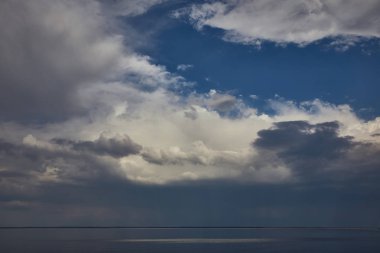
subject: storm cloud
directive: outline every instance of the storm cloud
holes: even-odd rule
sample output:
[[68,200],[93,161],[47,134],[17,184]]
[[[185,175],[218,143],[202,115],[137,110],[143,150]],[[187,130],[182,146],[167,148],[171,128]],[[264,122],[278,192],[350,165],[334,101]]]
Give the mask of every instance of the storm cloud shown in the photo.
[[316,124],[311,124],[305,121],[276,122],[272,128],[264,130],[258,131],[258,137],[252,144],[259,151],[258,163],[271,163],[271,159],[281,161],[285,166],[289,167],[297,180],[315,181],[324,182],[357,180],[354,177],[362,178],[369,174],[372,175],[368,182],[379,179],[379,173],[380,163],[378,157],[380,153],[380,146],[376,143],[372,143],[355,141],[352,136],[339,136],[339,122],[328,122]]

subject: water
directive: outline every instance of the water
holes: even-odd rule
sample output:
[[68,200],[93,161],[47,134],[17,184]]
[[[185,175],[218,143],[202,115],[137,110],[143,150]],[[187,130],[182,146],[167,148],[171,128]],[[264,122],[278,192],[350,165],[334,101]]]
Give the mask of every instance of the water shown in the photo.
[[373,253],[380,253],[380,229],[338,229],[334,228],[326,229],[243,228],[35,228],[17,229],[1,228],[0,233],[0,252],[88,252],[116,252],[139,253],[171,253],[202,252],[206,253],[227,252],[235,253],[246,252],[323,252],[343,252],[348,253],[352,252]]

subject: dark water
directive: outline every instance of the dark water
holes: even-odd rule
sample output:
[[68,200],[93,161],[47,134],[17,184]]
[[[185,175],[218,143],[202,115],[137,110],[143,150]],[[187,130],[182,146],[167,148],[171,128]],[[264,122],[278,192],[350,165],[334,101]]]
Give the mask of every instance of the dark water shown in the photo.
[[206,253],[227,252],[235,253],[246,252],[334,252],[366,252],[380,253],[380,229],[289,229],[267,228],[263,229],[253,228],[169,228],[80,228],[39,228],[17,229],[1,228],[0,233],[0,252],[113,252],[144,253],[154,252],[171,253],[202,252]]

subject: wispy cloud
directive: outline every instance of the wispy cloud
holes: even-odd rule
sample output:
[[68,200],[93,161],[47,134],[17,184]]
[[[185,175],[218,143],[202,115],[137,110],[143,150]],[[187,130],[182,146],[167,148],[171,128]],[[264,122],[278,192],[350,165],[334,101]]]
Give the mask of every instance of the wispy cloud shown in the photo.
[[[283,1],[269,0],[244,0],[242,1],[214,1],[210,3],[195,4],[189,7],[174,12],[174,16],[179,17],[186,16],[197,29],[201,29],[205,26],[223,29],[225,32],[224,39],[233,42],[254,45],[260,47],[261,41],[270,41],[278,43],[295,43],[300,45],[304,45],[310,43],[326,38],[340,36],[357,37],[360,42],[360,37],[380,37],[380,28],[378,24],[380,4],[378,0],[367,0],[359,2],[352,0],[347,1],[321,0],[309,0],[297,1],[287,0]],[[354,40],[346,40],[348,47]],[[339,40],[341,45],[343,41]]]

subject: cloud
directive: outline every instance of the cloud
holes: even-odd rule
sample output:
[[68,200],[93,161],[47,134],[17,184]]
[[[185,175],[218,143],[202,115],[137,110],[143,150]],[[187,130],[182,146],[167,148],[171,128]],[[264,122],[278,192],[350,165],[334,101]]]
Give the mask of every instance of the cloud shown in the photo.
[[[302,181],[337,182],[344,181],[357,180],[359,174],[363,175],[370,173],[377,179],[380,175],[378,170],[380,163],[378,156],[380,152],[380,147],[378,143],[371,143],[355,141],[352,136],[338,136],[339,126],[338,122],[327,122],[315,124],[311,124],[305,121],[276,122],[273,127],[269,129],[259,131],[257,139],[253,142],[253,146],[258,149],[258,163],[262,163],[270,164],[274,161],[280,161],[291,170],[296,179]],[[372,179],[367,181],[368,184]]]
[[[354,0],[345,1],[341,0],[307,0],[297,1],[287,0],[283,1],[269,0],[244,0],[240,1],[232,0],[214,1],[209,3],[195,4],[190,7],[176,11],[173,15],[177,17],[187,16],[192,24],[198,29],[200,29],[205,26],[222,29],[225,31],[224,39],[232,42],[255,45],[260,47],[261,41],[270,41],[278,43],[294,43],[302,45],[314,42],[324,38],[344,36],[345,37],[380,37],[379,17],[380,3],[376,0],[366,0],[359,3]],[[342,44],[343,40],[339,42],[341,50],[346,50]],[[347,46],[355,41],[349,40]]]
[[0,62],[1,90],[0,104],[2,120],[40,120],[45,118],[54,119],[66,118],[70,114],[76,114],[81,113],[80,102],[75,98],[78,87],[92,81],[112,75],[112,68],[118,64],[120,53],[122,49],[122,42],[119,36],[108,36],[105,31],[104,22],[101,16],[97,14],[98,8],[96,3],[91,1],[46,1],[42,0],[32,1],[5,1],[0,2],[1,16],[0,35],[2,39],[0,43],[0,50],[1,58]]
[[10,190],[18,192],[28,191],[45,184],[57,183],[78,184],[82,184],[104,179],[117,177],[123,177],[119,173],[120,165],[118,159],[125,156],[138,154],[142,147],[131,140],[127,135],[108,138],[102,135],[94,141],[75,141],[59,138],[48,141],[41,140],[32,135],[28,135],[23,139],[22,143],[13,143],[0,138],[0,173],[5,179],[0,184],[1,191],[7,192]]
[[0,169],[1,173],[4,178],[0,184],[0,188],[3,195],[11,191],[15,194],[27,194],[32,193],[42,185],[54,183],[81,184],[90,182],[99,178],[111,178],[116,175],[114,169],[118,166],[115,160],[82,153],[56,146],[48,148],[47,146],[33,145],[30,143],[21,144],[11,143],[4,140],[0,140],[0,154],[1,162]]
[[[92,86],[96,83],[119,79],[127,79],[133,81],[136,88],[145,89],[154,89],[160,86],[180,85],[182,79],[166,71],[163,66],[151,64],[149,57],[134,52],[129,45],[124,45],[124,38],[128,36],[128,30],[124,30],[122,35],[118,30],[115,17],[106,13],[103,5],[94,0],[83,1],[63,0],[10,1],[6,0],[0,2],[0,35],[2,39],[0,43],[0,107],[1,121],[17,121],[27,123],[65,120],[71,117],[86,114],[89,109],[83,102],[82,90]],[[149,7],[162,1],[120,1],[114,5],[122,4],[135,15],[143,12]]]
[[126,135],[118,137],[110,138],[106,138],[103,134],[99,138],[94,141],[74,141],[62,139],[53,139],[52,141],[57,144],[65,146],[69,146],[73,149],[77,151],[85,151],[99,155],[108,155],[113,157],[118,158],[126,156],[133,154],[138,154],[142,148],[140,145],[134,142]]
[[223,92],[215,90],[216,89],[211,89],[208,93],[200,94],[194,93],[189,95],[189,102],[195,105],[199,105],[200,106],[205,107],[209,110],[218,112],[220,115],[234,117],[239,117],[250,114],[255,113],[255,109],[252,108],[250,109],[246,106],[243,100],[227,92]]
[[248,96],[253,100],[258,100],[259,98],[259,96],[254,94],[252,94]]
[[[205,93],[187,92],[190,83],[182,77],[168,71],[164,66],[153,64],[154,59],[134,51],[128,28],[121,34],[117,16],[125,16],[125,22],[164,1],[126,1],[62,0],[0,1],[0,130],[0,223],[11,225],[173,225],[193,224],[198,225],[286,225],[287,220],[302,225],[317,221],[321,224],[331,224],[331,217],[340,216],[335,224],[375,224],[378,220],[378,202],[367,203],[366,199],[377,197],[379,174],[379,147],[380,117],[367,121],[360,119],[349,105],[337,105],[316,99],[299,103],[279,97],[265,101],[271,114],[262,113],[234,93],[214,90]],[[287,14],[294,2],[230,2],[194,5],[191,14],[199,17],[199,27],[216,23],[216,17],[233,14],[238,10],[245,16],[253,3],[264,5],[264,14],[269,18],[268,10],[282,8]],[[269,38],[263,39],[284,41],[288,22],[283,22],[278,34],[268,29]],[[314,35],[305,38],[303,27],[290,42],[303,43],[317,39]],[[315,24],[303,22],[307,17],[301,11],[299,19],[311,30]],[[370,19],[376,17],[365,10],[355,21],[365,15]],[[313,213],[315,202],[320,204],[319,213]],[[370,25],[365,28],[369,35],[374,27]],[[358,4],[357,12],[367,7]],[[336,201],[346,204],[336,208]],[[352,213],[347,213],[347,206],[352,207]],[[368,215],[358,216],[357,211]],[[203,11],[210,11],[206,18]],[[345,6],[345,11],[353,8]]]
[[126,57],[122,60],[122,65],[124,72],[124,77],[126,81],[130,81],[130,85],[134,86],[135,88],[140,89],[146,91],[152,91],[160,87],[175,89],[181,88],[192,85],[191,82],[187,82],[183,77],[168,72],[164,66],[157,65],[150,63],[150,58],[147,56],[143,56],[136,54],[131,54]]
[[[94,85],[86,93],[93,106],[89,114],[61,122],[52,123],[41,126],[26,126],[15,123],[2,124],[2,138],[9,143],[18,143],[23,139],[23,145],[33,146],[46,150],[68,150],[77,155],[81,154],[94,157],[101,161],[113,161],[108,168],[124,180],[149,184],[169,184],[189,180],[229,180],[237,182],[276,183],[289,182],[303,178],[298,175],[300,164],[309,162],[307,154],[295,151],[309,152],[324,162],[332,158],[331,163],[340,168],[344,168],[343,159],[332,159],[338,152],[323,152],[325,146],[332,147],[336,144],[347,145],[347,150],[341,149],[344,154],[352,153],[350,157],[352,164],[360,164],[358,152],[363,154],[366,146],[370,145],[375,153],[378,137],[372,135],[379,132],[379,118],[366,122],[357,117],[348,105],[335,105],[318,100],[297,103],[278,97],[267,102],[273,113],[272,115],[260,113],[236,97],[235,104],[231,109],[235,114],[227,113],[209,105],[214,98],[234,96],[215,91],[204,94],[191,93],[187,98],[162,88],[149,92],[143,92],[124,83],[113,83]],[[289,147],[284,140],[284,150],[276,149],[274,145],[267,149],[263,148],[275,133],[296,146]],[[258,138],[263,142],[262,146],[250,145]],[[62,165],[52,163],[50,172]],[[52,138],[63,140],[61,144],[52,142]],[[376,166],[376,157],[372,156],[370,162]],[[290,163],[291,153],[297,163]],[[282,122],[295,121],[304,123],[283,123]],[[325,123],[338,120],[339,124]],[[350,167],[348,174],[357,170]],[[264,135],[265,131],[269,131],[269,136]],[[316,162],[309,165],[317,167]],[[317,150],[322,153],[317,157]],[[290,155],[285,157],[282,153]]]
[[[337,132],[339,128],[338,122],[326,122],[312,125],[305,121],[291,121],[287,122],[280,122],[274,123],[274,129],[262,130],[257,133],[259,137],[254,144],[257,147],[272,150],[279,150],[280,153],[284,146],[287,150],[287,154],[292,153],[296,153],[301,155],[314,157],[317,158],[334,156],[338,152],[345,148],[349,147],[351,138],[347,137],[339,137]],[[327,149],[321,148],[325,146],[329,148]],[[312,143],[312,146],[307,146]]]
[[177,70],[181,71],[185,71],[191,68],[193,68],[193,65],[189,64],[181,64],[177,66]]
[[[365,143],[378,143],[379,119],[366,122],[357,117],[348,105],[334,105],[318,100],[297,103],[278,97],[267,102],[274,114],[261,113],[230,92],[211,90],[206,93],[191,92],[185,95],[177,87],[186,88],[187,80],[169,72],[162,66],[152,64],[149,57],[137,53],[122,43],[124,35],[118,34],[112,28],[118,24],[103,14],[104,3],[92,1],[47,1],[40,0],[30,3],[5,1],[0,4],[11,10],[17,2],[17,11],[25,10],[25,19],[34,24],[35,33],[27,34],[23,44],[20,37],[26,28],[16,22],[11,31],[2,23],[2,30],[6,36],[1,45],[14,52],[17,45],[23,54],[8,58],[5,50],[1,51],[9,67],[16,68],[12,61],[24,64],[18,70],[21,74],[14,72],[1,73],[2,78],[17,81],[14,100],[2,101],[8,110],[0,124],[1,130],[0,136],[6,144],[2,153],[4,161],[0,166],[6,175],[17,175],[32,166],[37,182],[60,182],[77,181],[93,173],[104,171],[115,174],[123,180],[151,184],[168,184],[189,180],[230,180],[238,182],[277,183],[292,181],[298,172],[288,160],[275,152],[263,152],[264,147],[251,145],[257,138],[268,141],[269,136],[259,136],[274,124],[289,134],[289,128],[280,123],[290,121],[304,121],[306,131],[315,131],[328,122],[337,120],[341,124],[336,128],[332,127],[330,132],[322,131],[326,145],[351,135],[353,140],[347,142],[360,142],[364,144],[347,148],[363,152]],[[39,68],[39,73],[48,66],[55,69],[43,75],[32,75],[28,82],[16,79],[27,76],[30,69]],[[58,108],[51,106],[43,100],[47,95],[40,91],[46,86],[55,91],[49,92],[48,98],[55,102]],[[296,127],[292,130],[297,138],[313,142],[298,132]],[[58,41],[52,47],[50,41],[61,35],[68,39]],[[298,143],[300,149],[314,150],[312,145]],[[77,78],[74,72],[80,74],[93,73],[82,80]],[[306,161],[308,157],[297,154],[299,161]],[[60,14],[63,19],[62,25],[56,21]],[[14,154],[16,147],[20,147],[20,155]],[[8,84],[3,82],[1,89],[5,91]],[[321,155],[329,159],[332,152]],[[30,124],[36,120],[41,120],[39,125]],[[58,84],[48,80],[64,80]],[[43,5],[47,10],[39,14]],[[61,120],[47,120],[57,116]],[[20,99],[26,94],[29,99]],[[36,64],[25,64],[33,60]],[[335,160],[336,164],[340,164],[342,160]],[[289,146],[286,153],[291,154]],[[34,110],[36,114],[31,114],[30,110]],[[75,113],[68,108],[75,108]],[[357,157],[352,150],[352,157]],[[29,89],[37,90],[29,93]],[[48,81],[40,79],[47,77]]]
[[210,94],[210,98],[207,102],[208,105],[210,109],[219,111],[223,112],[230,111],[236,103],[237,101],[237,99],[233,96],[226,94],[218,94],[215,90],[211,90]]
[[248,153],[229,151],[223,151],[213,150],[208,147],[201,141],[197,141],[192,144],[192,148],[187,152],[178,147],[171,147],[167,149],[158,149],[148,148],[143,151],[142,154],[143,159],[150,163],[161,165],[173,164],[174,165],[182,165],[185,163],[190,163],[190,164],[207,166],[210,165],[217,166],[236,165],[238,164],[245,165],[245,162],[250,154]]

